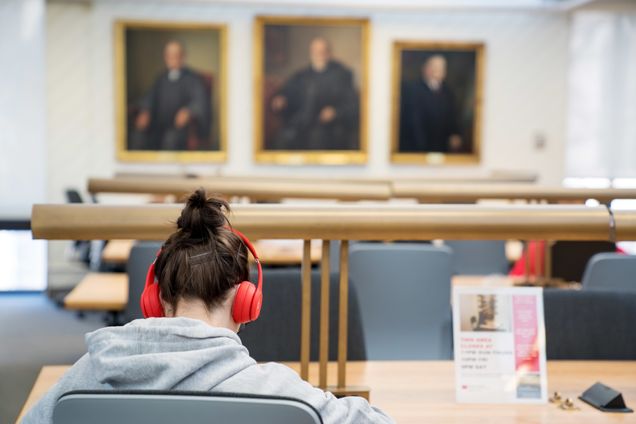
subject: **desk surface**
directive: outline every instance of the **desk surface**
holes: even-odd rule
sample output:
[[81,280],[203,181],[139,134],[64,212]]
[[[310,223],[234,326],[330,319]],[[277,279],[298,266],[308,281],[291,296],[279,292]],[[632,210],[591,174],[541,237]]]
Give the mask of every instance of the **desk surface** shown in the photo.
[[[262,263],[266,265],[297,265],[301,263],[302,257],[303,240],[258,240],[254,244]],[[110,240],[102,252],[102,260],[107,263],[126,264],[130,255],[130,252],[135,242],[134,240]],[[311,258],[312,263],[316,263],[320,262],[321,252],[321,240],[312,241]]]
[[[258,240],[254,244],[261,257],[262,262],[269,265],[293,265],[300,264],[302,260],[302,240],[286,240]],[[134,240],[110,240],[103,249],[102,254],[102,261],[114,264],[126,264],[130,255],[130,252],[135,242]],[[523,247],[520,242],[512,241],[506,242],[506,255],[509,260],[517,260],[521,256]],[[321,258],[321,240],[315,240],[312,242],[311,257],[312,263],[319,263]]]
[[[527,283],[524,276],[489,275],[482,276],[466,275],[456,275],[452,277],[452,286],[468,286],[491,287],[506,287],[523,286]],[[538,287],[547,287],[563,289],[580,289],[580,284],[576,282],[566,282],[558,279],[544,280],[537,281],[535,277],[530,277],[529,283],[534,284]]]
[[[128,276],[124,273],[89,273],[84,278],[65,298],[65,308],[69,309],[78,310],[119,311],[124,309],[128,301]],[[455,286],[500,286],[511,287],[524,280],[520,277],[496,276],[454,276],[451,283]],[[572,285],[563,284],[560,288],[571,288]],[[290,259],[294,255],[292,251],[286,259]]]
[[124,273],[88,273],[80,282],[64,299],[64,304],[66,309],[84,310],[91,310],[118,311],[123,310],[128,301],[128,276]]
[[134,240],[110,240],[103,249],[101,257],[103,262],[118,264],[126,264],[130,255],[130,252],[134,244]]
[[[300,265],[302,261],[303,247],[303,240],[257,240],[254,244],[255,248],[259,255],[262,265]],[[321,259],[321,252],[322,240],[313,240],[311,246],[310,257],[313,264],[319,263]]]
[[[367,362],[350,362],[347,369],[348,384],[371,386],[371,403],[387,412],[400,424],[443,423],[554,423],[558,424],[613,423],[636,423],[636,414],[602,413],[575,398],[595,381],[600,381],[622,392],[627,406],[636,407],[636,361],[548,361],[549,394],[557,390],[565,397],[573,398],[580,409],[575,411],[565,411],[550,403],[542,405],[489,405],[457,404],[455,400],[453,363],[449,361],[371,361]],[[68,367],[62,366],[47,366],[42,369],[22,410],[20,417],[58,380]],[[318,364],[311,364],[309,381],[316,382]],[[336,367],[332,362],[329,369],[330,381],[335,381]],[[289,363],[288,365],[297,370],[299,364]]]

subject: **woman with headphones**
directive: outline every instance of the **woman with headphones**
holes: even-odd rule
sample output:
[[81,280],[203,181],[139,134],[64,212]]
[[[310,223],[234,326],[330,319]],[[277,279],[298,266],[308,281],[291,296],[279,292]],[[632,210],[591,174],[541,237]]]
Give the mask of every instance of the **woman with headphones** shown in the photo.
[[[53,409],[57,400],[63,393],[73,390],[160,390],[205,391],[284,396],[302,400],[312,405],[326,423],[393,423],[392,419],[360,397],[335,398],[332,394],[313,387],[288,367],[276,363],[258,364],[250,356],[237,334],[241,324],[255,320],[259,315],[262,301],[263,277],[257,253],[247,238],[230,226],[226,216],[230,206],[225,201],[206,197],[204,190],[200,189],[191,195],[177,222],[177,230],[166,240],[149,270],[141,305],[145,317],[121,327],[107,327],[85,335],[88,351],[38,403],[25,416],[23,423],[51,423]],[[255,258],[258,271],[258,285],[249,282],[248,249]]]

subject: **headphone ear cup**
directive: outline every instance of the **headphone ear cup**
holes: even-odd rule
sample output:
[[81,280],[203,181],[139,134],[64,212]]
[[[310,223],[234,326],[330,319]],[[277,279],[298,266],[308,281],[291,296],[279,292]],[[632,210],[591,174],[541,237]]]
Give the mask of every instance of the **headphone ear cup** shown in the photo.
[[142,312],[145,318],[159,318],[164,316],[164,312],[161,303],[160,299],[159,284],[152,284],[146,286],[142,294],[141,299],[141,306]]
[[262,305],[263,296],[262,291],[255,290],[251,304],[250,317],[252,322],[253,321],[255,320],[259,317]]
[[239,284],[233,304],[232,311],[232,315],[235,322],[239,324],[243,324],[253,320],[251,315],[252,303],[257,288],[251,283],[247,281],[244,281]]

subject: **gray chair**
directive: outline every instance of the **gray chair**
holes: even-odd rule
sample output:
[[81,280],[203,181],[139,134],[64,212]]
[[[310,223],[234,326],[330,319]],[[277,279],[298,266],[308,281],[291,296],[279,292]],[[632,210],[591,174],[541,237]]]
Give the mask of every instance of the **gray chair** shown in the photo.
[[450,300],[451,282],[451,250],[445,247],[437,247],[427,244],[393,243],[356,243],[350,250],[350,283],[357,293],[368,360],[441,359],[452,359],[452,333]]
[[[253,358],[260,362],[273,361],[298,361],[300,357],[301,321],[301,271],[299,267],[265,267],[263,269],[264,280],[263,305],[259,319],[246,325],[239,336]],[[356,288],[350,287],[349,295],[348,336],[348,360],[366,360],[366,354]],[[310,336],[311,344],[310,355],[312,360],[318,360],[319,356],[320,288],[320,269],[312,269],[311,276],[311,319],[312,327]],[[331,271],[330,278],[329,351],[330,360],[337,360],[339,289],[339,274]],[[256,276],[253,271],[250,276]]]
[[131,250],[127,265],[127,272],[129,280],[129,291],[128,302],[123,313],[123,320],[127,322],[143,317],[140,305],[140,298],[144,288],[147,272],[150,265],[154,260],[162,244],[159,242],[137,242]]
[[612,291],[547,289],[543,291],[546,335],[546,351],[547,359],[587,360],[636,360],[636,337],[634,337],[634,323],[636,323],[636,293],[624,293]]
[[509,264],[506,257],[505,246],[505,241],[501,240],[450,240],[443,243],[452,249],[453,257],[453,274],[458,275],[474,275],[507,274],[509,269]]
[[616,253],[598,253],[591,258],[586,266],[582,281],[582,286],[584,290],[612,290],[624,292],[636,292],[636,256]]
[[218,423],[251,424],[257,422],[265,424],[292,423],[299,424],[321,424],[322,420],[315,409],[303,401],[289,398],[202,392],[164,392],[142,391],[121,392],[113,391],[78,391],[66,393],[59,398],[53,412],[53,424],[115,424],[213,424]]

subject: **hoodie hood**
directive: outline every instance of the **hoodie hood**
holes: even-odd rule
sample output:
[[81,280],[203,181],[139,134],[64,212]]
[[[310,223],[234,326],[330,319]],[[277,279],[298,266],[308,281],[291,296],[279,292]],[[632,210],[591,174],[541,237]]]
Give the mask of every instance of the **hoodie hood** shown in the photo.
[[209,390],[255,363],[237,335],[228,329],[212,327],[201,321],[182,317],[178,318],[161,318],[139,319],[121,327],[108,327],[86,334],[86,341],[90,362],[99,383],[111,385],[114,389],[197,390],[204,388]]

